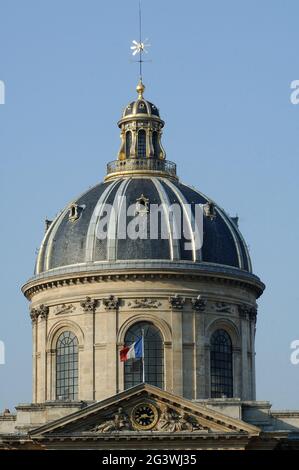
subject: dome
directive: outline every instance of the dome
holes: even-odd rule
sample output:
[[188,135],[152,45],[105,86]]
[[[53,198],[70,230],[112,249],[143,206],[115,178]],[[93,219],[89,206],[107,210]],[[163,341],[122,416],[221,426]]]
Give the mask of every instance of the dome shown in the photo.
[[122,114],[122,118],[121,123],[124,118],[138,116],[143,119],[145,116],[150,117],[154,117],[160,118],[159,110],[154,104],[144,99],[143,94],[145,90],[144,84],[140,81],[136,88],[138,95],[138,99],[128,104],[125,108]]
[[[78,270],[87,266],[93,266],[99,269],[107,267],[107,264],[114,266],[151,266],[170,267],[183,264],[187,269],[205,265],[224,266],[251,272],[251,265],[247,247],[238,229],[235,219],[231,218],[217,205],[198,191],[174,179],[153,176],[137,177],[121,177],[96,185],[71,203],[49,226],[40,249],[36,266],[36,274],[68,267],[74,267]],[[150,236],[150,217],[147,217],[144,238],[133,239],[123,234],[122,222],[129,206],[132,206],[134,211],[154,212],[160,205],[160,221],[156,239]],[[201,249],[189,245],[192,240],[191,229],[195,214],[195,207],[198,203],[204,207],[203,224],[203,243]],[[181,232],[176,236],[163,237],[162,227],[170,227],[171,223],[175,230]],[[100,235],[105,215],[106,229],[108,237],[101,239]],[[118,207],[117,216],[112,212],[106,215],[105,211],[108,206]],[[174,204],[182,210],[171,214],[170,206]],[[136,212],[127,219],[129,223],[136,216]],[[191,209],[189,214],[185,209],[187,203]]]
[[144,115],[153,116],[159,117],[159,111],[157,107],[152,103],[144,99],[139,99],[137,100],[132,102],[127,105],[123,112],[122,116],[123,118],[131,116],[141,115],[142,118]]
[[[218,273],[224,272],[243,277],[252,276],[251,263],[246,244],[238,228],[236,218],[231,218],[218,205],[198,191],[180,182],[177,175],[175,163],[166,160],[166,154],[162,144],[162,130],[165,122],[160,119],[158,109],[143,97],[145,87],[140,80],[136,89],[139,97],[124,110],[122,119],[118,123],[121,133],[121,144],[117,160],[107,163],[107,174],[103,182],[90,189],[67,206],[53,222],[48,221],[47,230],[38,255],[35,272],[35,276],[50,276],[67,272],[98,271],[136,269],[148,271],[155,269],[162,270],[212,271]],[[198,208],[201,208],[200,222],[198,218]]]

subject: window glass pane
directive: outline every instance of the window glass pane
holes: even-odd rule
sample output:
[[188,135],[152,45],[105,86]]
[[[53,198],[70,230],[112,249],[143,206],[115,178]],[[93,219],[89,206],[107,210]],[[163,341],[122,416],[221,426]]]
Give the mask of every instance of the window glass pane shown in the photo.
[[210,349],[211,380],[211,398],[228,397],[233,397],[233,385],[232,362],[232,345],[230,337],[225,330],[219,329],[213,333],[211,338]]
[[159,148],[158,139],[158,135],[156,131],[154,131],[152,135],[152,139],[154,151],[154,157],[157,158],[159,157]]
[[138,133],[138,150],[137,152],[138,158],[145,158],[146,156],[146,134],[144,130],[140,130]]
[[78,341],[76,336],[71,332],[63,332],[59,337],[57,341],[56,352],[56,399],[68,400],[66,399],[74,400],[78,399]]
[[[163,383],[164,379],[163,375],[164,367],[163,342],[160,332],[155,326],[147,322],[140,322],[131,327],[126,334],[125,341],[126,346],[129,346],[142,336],[142,330],[144,330],[144,351],[145,355],[144,359],[145,373],[145,382],[158,387],[163,388]],[[125,383],[125,389],[135,386],[142,382],[142,360],[138,359],[130,359],[124,363]]]
[[132,135],[130,131],[129,131],[127,132],[126,133],[126,157],[129,158],[130,156],[130,152],[132,141]]

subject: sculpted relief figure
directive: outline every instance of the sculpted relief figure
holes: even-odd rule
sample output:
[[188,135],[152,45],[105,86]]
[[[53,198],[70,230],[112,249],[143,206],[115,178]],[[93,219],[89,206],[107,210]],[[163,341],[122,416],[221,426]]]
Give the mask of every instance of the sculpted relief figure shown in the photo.
[[108,432],[119,431],[131,430],[131,423],[127,414],[124,412],[122,407],[120,407],[117,412],[111,419],[106,421],[95,428],[95,432],[102,433]]
[[128,305],[129,306],[133,309],[146,308],[155,308],[155,309],[161,306],[161,302],[155,299],[145,298],[141,298],[139,299],[134,299],[134,301],[133,302],[129,302]]
[[160,419],[157,425],[157,430],[159,431],[170,432],[187,431],[191,432],[195,430],[199,430],[203,428],[196,422],[191,421],[188,415],[184,413],[185,414],[179,415],[176,411],[166,407],[163,411],[161,415]]

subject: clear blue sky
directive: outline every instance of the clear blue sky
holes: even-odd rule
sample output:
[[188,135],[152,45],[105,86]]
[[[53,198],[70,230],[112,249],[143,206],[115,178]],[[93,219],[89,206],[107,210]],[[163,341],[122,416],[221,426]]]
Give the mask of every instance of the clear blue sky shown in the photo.
[[[146,96],[158,106],[165,121],[164,143],[168,159],[176,162],[181,180],[195,186],[214,199],[231,214],[240,216],[240,227],[249,245],[255,271],[268,286],[259,304],[256,345],[257,357],[257,398],[271,401],[275,408],[298,408],[299,367],[290,364],[290,342],[299,338],[298,237],[298,147],[299,107],[290,103],[290,82],[299,78],[298,46],[299,42],[299,3],[295,0],[202,0],[143,0],[144,20],[144,36],[149,38],[152,45],[149,56],[154,62],[145,65]],[[0,409],[31,400],[31,325],[27,304],[19,288],[33,272],[36,251],[43,235],[45,217],[51,218],[75,196],[104,177],[106,162],[115,159],[119,145],[119,130],[116,125],[122,109],[135,95],[138,65],[130,63],[130,41],[138,37],[138,17],[137,0],[46,0],[0,0],[0,79],[6,83],[6,104],[0,107],[0,153],[1,263],[0,278],[1,294],[0,339],[6,343],[6,365],[0,365]]]

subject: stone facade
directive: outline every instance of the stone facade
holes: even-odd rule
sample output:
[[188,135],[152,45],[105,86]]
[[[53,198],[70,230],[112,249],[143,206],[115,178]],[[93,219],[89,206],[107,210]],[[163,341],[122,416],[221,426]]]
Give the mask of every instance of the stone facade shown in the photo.
[[209,279],[199,275],[189,276],[183,273],[170,274],[136,273],[101,276],[101,281],[96,276],[73,279],[62,279],[59,286],[52,286],[51,279],[47,279],[47,288],[42,287],[33,293],[33,287],[41,283],[35,282],[24,287],[31,299],[31,312],[43,312],[34,316],[32,320],[34,352],[33,357],[33,402],[40,403],[55,399],[55,366],[57,338],[62,331],[71,331],[77,336],[79,343],[79,400],[101,400],[124,390],[124,377],[123,364],[119,362],[119,350],[123,347],[125,334],[129,327],[140,320],[153,323],[161,332],[164,344],[165,390],[192,399],[205,399],[210,397],[210,337],[215,330],[221,328],[227,330],[232,340],[233,355],[234,396],[246,400],[255,400],[255,355],[254,346],[257,287],[224,278]]

